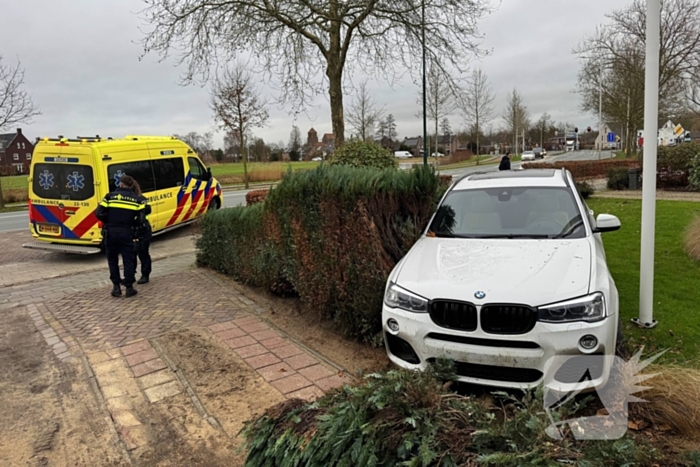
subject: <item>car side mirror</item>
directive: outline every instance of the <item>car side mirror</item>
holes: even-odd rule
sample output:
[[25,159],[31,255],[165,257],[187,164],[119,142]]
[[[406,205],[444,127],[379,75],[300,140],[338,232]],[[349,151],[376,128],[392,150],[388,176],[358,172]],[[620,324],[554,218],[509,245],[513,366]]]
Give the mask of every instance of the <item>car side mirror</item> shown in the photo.
[[205,180],[207,181],[211,180],[213,176],[211,170],[211,168],[207,168],[205,175]]
[[596,226],[593,232],[595,233],[599,233],[615,231],[620,229],[621,225],[620,221],[616,216],[608,214],[600,214],[596,219]]

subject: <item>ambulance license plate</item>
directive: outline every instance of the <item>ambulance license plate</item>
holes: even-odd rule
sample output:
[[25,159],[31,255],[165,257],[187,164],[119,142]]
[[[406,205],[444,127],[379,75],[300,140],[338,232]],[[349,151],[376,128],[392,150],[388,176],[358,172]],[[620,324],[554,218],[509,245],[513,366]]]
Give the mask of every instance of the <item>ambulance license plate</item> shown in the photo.
[[60,231],[60,226],[52,224],[39,224],[39,232],[44,234],[55,235],[60,235],[61,229]]

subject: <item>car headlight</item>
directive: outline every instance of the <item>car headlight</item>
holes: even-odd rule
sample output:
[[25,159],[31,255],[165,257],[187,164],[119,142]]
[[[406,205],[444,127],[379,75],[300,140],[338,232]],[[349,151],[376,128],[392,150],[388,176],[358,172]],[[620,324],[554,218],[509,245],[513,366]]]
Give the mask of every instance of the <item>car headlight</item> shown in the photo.
[[570,300],[550,305],[539,307],[539,320],[545,322],[563,322],[582,321],[593,322],[601,320],[606,317],[606,307],[604,297],[602,293],[598,292],[588,296]]
[[428,311],[428,300],[404,289],[391,282],[389,286],[386,290],[384,300],[386,305],[393,308],[400,308],[407,311],[425,313]]

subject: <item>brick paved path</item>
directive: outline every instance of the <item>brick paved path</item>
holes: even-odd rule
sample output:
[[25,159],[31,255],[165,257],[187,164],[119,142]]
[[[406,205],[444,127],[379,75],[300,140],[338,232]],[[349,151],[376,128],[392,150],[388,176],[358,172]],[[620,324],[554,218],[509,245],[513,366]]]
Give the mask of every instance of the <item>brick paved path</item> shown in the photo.
[[[281,397],[315,398],[331,388],[350,382],[350,378],[335,365],[272,327],[264,319],[265,310],[233,287],[229,279],[208,270],[195,268],[191,245],[180,244],[174,255],[155,261],[150,284],[137,287],[139,294],[131,299],[110,297],[111,285],[104,259],[68,259],[62,276],[49,278],[60,273],[61,261],[52,254],[29,254],[21,262],[0,261],[0,310],[24,305],[37,328],[58,358],[66,362],[83,362],[99,390],[122,441],[129,450],[139,448],[138,429],[144,429],[133,408],[134,401],[140,398],[150,403],[156,403],[180,394],[187,395],[205,420],[215,427],[219,424],[206,410],[187,380],[158,345],[155,338],[174,331],[201,328],[223,344],[220,349],[235,353]],[[168,255],[168,244],[162,244],[160,257]]]

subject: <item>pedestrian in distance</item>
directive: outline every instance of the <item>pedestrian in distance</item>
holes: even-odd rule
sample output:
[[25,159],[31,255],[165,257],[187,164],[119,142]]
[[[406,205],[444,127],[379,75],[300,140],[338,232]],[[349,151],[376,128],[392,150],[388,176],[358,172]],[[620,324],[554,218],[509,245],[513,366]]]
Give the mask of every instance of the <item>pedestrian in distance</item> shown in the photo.
[[134,230],[135,251],[136,255],[135,260],[135,270],[138,266],[139,260],[141,264],[141,276],[137,282],[140,285],[148,283],[150,274],[152,269],[152,263],[149,251],[152,234],[152,228],[148,219],[151,209],[150,205],[147,204],[147,199],[143,196],[138,182],[134,178],[132,189],[140,203],[146,203],[147,208],[139,213],[139,220]]
[[[111,281],[113,285],[112,296],[117,297],[122,295],[121,287],[122,283],[126,288],[126,297],[133,297],[138,293],[133,287],[135,280],[135,259],[134,230],[143,217],[150,213],[150,207],[147,202],[140,200],[133,190],[134,180],[131,176],[123,175],[120,179],[118,187],[103,198],[99,204],[95,214],[104,226],[106,249]],[[124,280],[120,278],[119,261],[121,255],[124,267]]]
[[503,157],[500,163],[499,168],[500,171],[504,171],[511,170],[510,154],[512,154],[508,151]]

